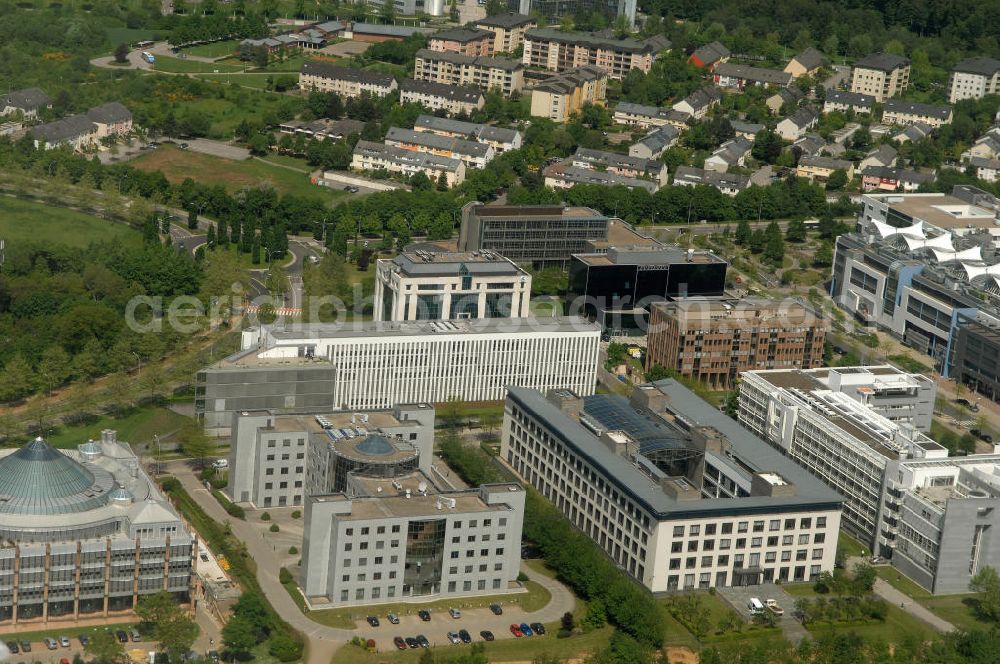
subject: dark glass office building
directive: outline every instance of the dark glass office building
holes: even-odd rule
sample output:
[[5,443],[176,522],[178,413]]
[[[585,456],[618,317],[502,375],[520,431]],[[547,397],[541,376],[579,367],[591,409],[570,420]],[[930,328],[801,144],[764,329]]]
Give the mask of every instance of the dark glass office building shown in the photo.
[[575,311],[593,316],[610,333],[627,333],[646,329],[649,307],[652,303],[693,296],[721,296],[724,292],[728,262],[709,252],[683,249],[670,246],[612,247],[604,253],[574,254],[570,263],[568,292],[571,305]]

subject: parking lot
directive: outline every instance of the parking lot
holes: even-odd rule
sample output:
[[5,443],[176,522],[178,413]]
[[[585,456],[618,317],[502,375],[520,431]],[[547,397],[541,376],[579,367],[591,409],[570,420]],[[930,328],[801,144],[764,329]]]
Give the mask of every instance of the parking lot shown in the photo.
[[793,607],[794,599],[778,586],[770,583],[760,584],[761,585],[719,588],[717,592],[725,598],[742,617],[749,621],[753,619],[748,606],[750,598],[756,597],[763,603],[768,599],[774,599],[785,611],[787,615]]
[[[396,625],[390,624],[384,615],[378,616],[380,623],[379,627],[373,629],[364,619],[358,623],[358,637],[375,640],[377,649],[381,652],[395,650],[394,637],[399,636],[404,638],[425,635],[431,647],[449,645],[448,632],[457,632],[463,629],[468,630],[473,643],[484,641],[480,633],[484,630],[490,630],[497,640],[515,638],[510,629],[511,623],[534,622],[525,611],[516,606],[503,606],[503,615],[495,615],[487,608],[482,608],[463,610],[460,618],[452,619],[445,610],[431,611],[431,621],[423,622],[418,616],[419,605],[414,605],[409,615],[399,615],[400,623]],[[545,635],[519,638],[554,638],[547,632]]]
[[[45,637],[38,637],[36,633],[29,633],[28,637],[24,637],[25,631],[0,635],[0,643],[2,643],[2,660],[9,663],[37,662],[58,664],[63,659],[72,661],[75,655],[84,655],[84,648],[79,637],[83,635],[88,636],[104,628],[100,627],[75,627],[53,628],[48,636],[56,640],[58,646],[54,649],[49,649],[45,642]],[[142,640],[137,642],[130,640],[122,644],[126,652],[136,650],[144,653],[157,648],[155,643]],[[25,651],[22,644],[26,639],[30,642],[31,651]],[[61,645],[60,640],[64,636],[70,641],[68,646]],[[17,645],[17,653],[7,645]],[[120,628],[111,628],[116,632]]]

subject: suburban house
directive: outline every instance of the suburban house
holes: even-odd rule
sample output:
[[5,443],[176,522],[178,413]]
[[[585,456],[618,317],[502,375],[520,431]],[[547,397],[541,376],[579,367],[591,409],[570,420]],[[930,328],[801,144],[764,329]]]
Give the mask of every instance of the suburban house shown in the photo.
[[886,144],[882,144],[867,153],[865,157],[859,163],[858,169],[863,172],[869,167],[892,167],[895,163],[898,156],[898,151],[890,145]]
[[638,189],[644,189],[653,194],[660,188],[660,183],[645,179],[621,175],[609,170],[598,170],[576,166],[571,163],[562,162],[558,164],[554,164],[544,169],[544,180],[545,186],[555,189],[562,189],[571,188],[579,184],[595,185],[608,187],[621,186],[631,190]]
[[766,105],[772,114],[776,115],[780,114],[782,109],[786,104],[794,108],[801,101],[805,98],[805,94],[797,87],[786,87],[781,89],[776,93],[765,100]]
[[345,97],[358,97],[365,93],[381,97],[387,96],[399,87],[393,75],[380,72],[344,67],[317,60],[305,60],[301,66],[298,86],[303,90],[317,90],[323,92],[333,92]]
[[813,106],[803,106],[795,111],[794,113],[777,123],[775,130],[777,134],[786,140],[795,141],[803,136],[818,123],[819,117],[819,113]]
[[910,73],[910,62],[907,58],[887,53],[876,53],[867,56],[856,62],[853,68],[850,88],[852,92],[870,95],[880,102],[903,93],[908,88]]
[[800,158],[796,172],[797,177],[805,178],[811,181],[826,181],[836,171],[841,170],[846,173],[848,180],[854,179],[854,164],[850,161],[821,156],[804,155]]
[[537,26],[537,21],[534,17],[523,14],[509,13],[485,17],[475,23],[476,27],[491,31],[494,35],[493,53],[512,53],[523,45],[525,32]]
[[978,157],[990,159],[995,159],[1000,158],[1000,125],[993,127],[982,136],[978,138],[972,146],[963,152],[961,156],[962,161],[966,162],[973,157]]
[[826,141],[820,136],[816,134],[807,134],[792,143],[792,151],[800,155],[819,155],[827,145]]
[[900,143],[909,142],[919,142],[929,136],[933,129],[929,124],[922,122],[917,122],[907,127],[893,136],[893,139]]
[[623,102],[619,102],[615,108],[613,119],[615,123],[642,128],[650,128],[671,125],[680,130],[686,128],[687,120],[692,117],[689,113],[678,111],[672,108],[666,108]]
[[473,57],[492,55],[495,42],[495,35],[492,31],[478,28],[458,27],[440,31],[430,36],[428,45],[430,49],[434,51],[458,53]]
[[792,78],[791,74],[776,70],[725,62],[716,66],[713,72],[713,81],[720,87],[737,89],[741,90],[748,86],[769,86],[784,87],[789,85]]
[[696,49],[688,58],[688,62],[696,67],[713,71],[718,64],[727,62],[731,55],[729,49],[717,41],[713,41]]
[[896,99],[887,99],[884,104],[882,123],[897,125],[909,125],[917,123],[923,123],[935,128],[948,124],[952,121],[952,109],[948,106],[939,106]]
[[712,107],[719,104],[721,100],[721,94],[719,90],[711,86],[707,86],[692,93],[672,106],[673,110],[688,114],[695,119],[702,119]]
[[580,147],[570,159],[573,167],[586,169],[599,170],[625,177],[638,178],[649,178],[661,185],[667,184],[668,175],[666,166],[661,161],[635,157],[618,153]]
[[52,102],[46,93],[38,88],[29,88],[11,92],[0,98],[0,115],[8,115],[19,111],[25,120],[36,120],[40,111],[47,108],[51,108]]
[[48,123],[33,127],[29,130],[29,134],[34,140],[35,148],[51,149],[66,145],[76,150],[82,150],[96,146],[99,140],[97,125],[84,114],[67,117]]
[[976,57],[963,60],[953,68],[948,85],[948,102],[953,103],[963,99],[979,99],[985,96],[1000,93],[1000,60],[986,57]]
[[765,125],[737,120],[730,120],[730,125],[736,133],[736,136],[741,136],[749,140],[754,141],[758,133],[764,130]]
[[365,122],[349,119],[330,120],[328,117],[309,121],[299,120],[290,120],[278,125],[281,133],[308,138],[314,138],[318,140],[329,140],[336,142],[351,134],[359,134],[364,130]]
[[914,192],[923,184],[933,182],[936,177],[932,174],[928,174],[896,168],[875,165],[861,168],[863,191],[908,192]]
[[809,47],[791,59],[784,69],[785,72],[790,74],[795,78],[803,76],[811,76],[815,74],[825,65],[827,61],[825,56],[815,48]]
[[825,99],[823,109],[824,114],[836,111],[849,112],[853,112],[857,114],[870,114],[876,101],[872,95],[833,89],[827,89],[825,92]]
[[129,133],[133,126],[132,114],[125,106],[118,102],[111,102],[89,109],[85,114],[88,119],[96,125],[97,140],[110,136],[122,136]]
[[657,159],[668,149],[676,143],[680,133],[674,126],[666,125],[655,129],[629,147],[629,156],[645,159]]
[[733,196],[749,187],[751,178],[742,174],[732,174],[706,170],[687,166],[679,166],[675,172],[673,180],[674,186],[709,186],[717,189],[724,194]]
[[443,110],[452,115],[460,113],[470,114],[475,111],[483,108],[485,101],[481,90],[473,87],[448,85],[431,81],[419,81],[411,79],[404,79],[399,82],[400,96],[400,103],[417,103],[431,110]]
[[608,75],[605,70],[590,64],[571,70],[557,73],[537,84],[532,91],[530,112],[532,116],[545,117],[557,122],[567,122],[573,114],[578,113],[586,104],[605,105]]
[[726,173],[730,167],[744,166],[746,157],[750,152],[753,145],[752,141],[742,137],[735,137],[722,145],[703,161],[705,170]]
[[987,182],[996,182],[1000,181],[1000,160],[980,157],[972,157],[969,161],[969,165],[976,170],[976,177]]

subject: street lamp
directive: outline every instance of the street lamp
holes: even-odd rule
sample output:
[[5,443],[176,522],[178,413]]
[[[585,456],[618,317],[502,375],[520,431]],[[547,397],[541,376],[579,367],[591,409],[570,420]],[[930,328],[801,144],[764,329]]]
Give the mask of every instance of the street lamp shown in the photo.
[[141,357],[137,352],[133,351],[132,350],[132,355],[136,356],[137,361],[137,365],[136,376],[138,378],[141,372]]

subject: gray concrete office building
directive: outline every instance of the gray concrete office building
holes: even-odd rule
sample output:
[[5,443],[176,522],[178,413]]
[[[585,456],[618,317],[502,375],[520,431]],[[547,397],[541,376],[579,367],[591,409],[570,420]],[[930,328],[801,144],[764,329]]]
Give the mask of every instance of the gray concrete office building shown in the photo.
[[[427,404],[405,404],[386,410],[363,412],[338,412],[283,414],[277,411],[243,411],[235,414],[229,460],[229,483],[225,491],[232,500],[262,508],[303,505],[305,495],[342,490],[347,474],[367,464],[371,473],[387,475],[420,468],[430,474],[435,416],[434,408]],[[399,450],[387,443],[386,438],[398,443]]]

